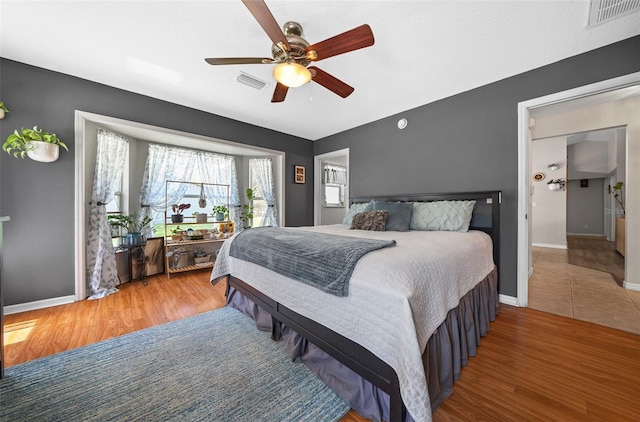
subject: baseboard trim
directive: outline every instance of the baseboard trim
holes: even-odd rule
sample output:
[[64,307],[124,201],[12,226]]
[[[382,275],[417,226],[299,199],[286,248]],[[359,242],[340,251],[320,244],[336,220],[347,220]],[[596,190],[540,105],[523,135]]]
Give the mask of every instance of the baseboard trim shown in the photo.
[[499,294],[499,302],[503,304],[519,307],[517,297],[510,296]]
[[623,283],[623,287],[626,289],[636,291],[640,291],[640,284],[636,283],[631,283],[624,281]]
[[75,297],[76,296],[72,295],[60,297],[47,299],[31,302],[13,305],[5,306],[4,309],[4,314],[7,315],[23,312],[36,310],[75,302]]
[[532,246],[537,247],[549,248],[560,249],[567,249],[567,245],[550,244],[538,243],[532,243]]
[[567,235],[574,236],[596,237],[606,238],[607,237],[603,234],[605,233],[596,234],[598,233],[566,233]]
[[[73,295],[30,302],[21,304],[11,305],[4,307],[4,314],[7,315],[23,312],[47,308],[48,307],[56,306],[75,302],[75,296]],[[499,295],[499,302],[507,305],[518,306],[518,302],[516,297],[500,294]],[[625,288],[632,290],[636,290],[640,291],[640,284],[625,283]]]

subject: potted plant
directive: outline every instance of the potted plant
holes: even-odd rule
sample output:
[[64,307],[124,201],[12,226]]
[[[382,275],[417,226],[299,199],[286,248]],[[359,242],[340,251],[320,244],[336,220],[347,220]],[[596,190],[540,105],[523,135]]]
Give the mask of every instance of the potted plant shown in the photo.
[[145,242],[145,238],[141,233],[152,221],[152,217],[146,216],[140,219],[137,213],[129,215],[109,215],[107,216],[109,223],[112,227],[122,227],[127,233],[121,237],[121,245],[131,246],[141,244]]
[[[612,188],[613,193],[616,201],[619,205],[622,212],[621,213],[622,218],[624,218],[626,211],[624,206],[623,191],[623,182],[617,182]],[[615,213],[618,214],[618,212]]]
[[206,213],[196,212],[195,211],[192,215],[196,223],[207,223],[208,217]]
[[24,158],[25,155],[34,160],[44,162],[52,162],[58,159],[59,155],[59,146],[68,151],[66,144],[59,139],[56,134],[47,132],[34,125],[33,129],[28,129],[22,128],[20,132],[17,130],[7,138],[3,145],[3,150],[17,158]]
[[2,119],[5,117],[5,113],[8,113],[9,111],[7,107],[6,107],[2,101],[0,101],[0,119]]
[[228,209],[226,206],[222,205],[217,205],[213,207],[212,214],[218,222],[223,221],[225,220],[228,215]]
[[171,219],[172,223],[181,223],[184,221],[184,217],[182,213],[184,210],[190,208],[191,204],[172,204],[171,208],[172,206],[173,215],[171,215]]
[[626,222],[625,218],[626,212],[624,205],[623,190],[623,182],[617,182],[612,188],[614,198],[620,207],[620,213],[617,209],[613,211],[616,215],[615,224],[615,239],[616,249],[621,255],[625,256],[626,248]]
[[176,226],[175,228],[171,230],[171,239],[175,241],[177,241],[181,240],[184,234],[183,228],[182,230],[180,227],[181,226]]
[[254,198],[254,194],[253,189],[249,188],[246,190],[246,194],[248,202],[247,204],[243,204],[240,215],[240,219],[243,224],[243,229],[247,229],[251,227],[251,221],[253,218],[253,211],[254,207],[251,204],[251,202]]

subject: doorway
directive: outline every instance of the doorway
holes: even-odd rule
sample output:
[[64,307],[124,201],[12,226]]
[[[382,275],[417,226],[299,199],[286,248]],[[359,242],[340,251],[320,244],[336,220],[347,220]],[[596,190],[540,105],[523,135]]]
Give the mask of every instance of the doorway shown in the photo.
[[[579,119],[577,124],[582,126],[572,131],[577,132],[606,127],[627,126],[626,157],[627,155],[626,192],[636,192],[640,183],[640,173],[638,163],[640,159],[640,119],[637,114],[638,109],[630,99],[634,98],[640,101],[640,71],[633,74],[519,103],[519,131],[518,222],[518,293],[517,302],[518,306],[528,306],[528,282],[532,271],[533,255],[531,236],[532,225],[530,217],[532,209],[531,197],[531,138],[537,126],[529,111],[543,107],[562,104],[570,107],[573,101],[582,100],[584,105],[595,107],[602,98],[597,95],[611,94],[611,99],[618,93],[621,101],[626,101],[619,106],[615,104],[611,107],[618,112],[607,115],[599,115],[596,120],[585,118]],[[640,291],[640,263],[627,262],[625,272],[624,288]],[[640,212],[636,213],[627,213],[626,231],[640,229]],[[633,240],[627,235],[626,248],[628,255],[640,253],[640,240]],[[640,198],[634,196],[626,198],[628,209],[639,209]],[[562,121],[562,117],[548,126],[549,135],[554,132],[559,136],[558,128]],[[537,134],[542,138],[544,134]]]
[[[341,223],[348,208],[350,195],[349,190],[349,149],[347,148],[315,156],[314,159],[314,225],[335,224]],[[340,178],[339,183],[334,183],[327,185],[325,178],[325,171],[330,167],[334,167],[342,172],[343,169],[346,176]],[[331,197],[331,201],[327,201],[327,194]],[[329,187],[330,191],[326,191]]]

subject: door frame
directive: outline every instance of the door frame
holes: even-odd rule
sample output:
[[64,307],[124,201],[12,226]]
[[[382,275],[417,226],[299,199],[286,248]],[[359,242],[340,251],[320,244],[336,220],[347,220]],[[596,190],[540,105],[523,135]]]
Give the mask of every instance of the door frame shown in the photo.
[[640,84],[640,71],[631,74],[560,92],[518,103],[518,215],[517,290],[517,306],[526,307],[528,303],[528,282],[531,272],[531,240],[530,227],[531,203],[530,199],[531,183],[529,175],[531,171],[531,142],[530,131],[533,126],[530,120],[529,110],[609,91]]
[[323,199],[322,192],[322,176],[323,168],[322,163],[327,159],[338,157],[346,157],[347,179],[348,182],[345,188],[344,194],[347,208],[348,208],[348,200],[350,197],[349,190],[350,186],[349,179],[349,165],[350,161],[349,156],[349,148],[342,149],[314,156],[314,225],[320,225]]

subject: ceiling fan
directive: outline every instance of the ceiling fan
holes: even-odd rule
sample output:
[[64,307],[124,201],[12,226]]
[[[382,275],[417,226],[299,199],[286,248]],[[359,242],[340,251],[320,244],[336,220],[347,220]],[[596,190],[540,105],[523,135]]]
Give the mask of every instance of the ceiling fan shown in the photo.
[[277,83],[271,102],[280,102],[284,101],[289,88],[301,86],[312,80],[343,98],[348,96],[355,90],[351,86],[315,66],[308,66],[313,62],[370,46],[374,44],[374,37],[369,25],[365,24],[320,42],[310,45],[302,36],[302,26],[296,22],[289,22],[285,23],[282,30],[263,0],[241,0],[273,42],[272,49],[272,58],[247,57],[243,58],[205,58],[206,62],[212,65],[269,64],[276,64],[273,73]]

